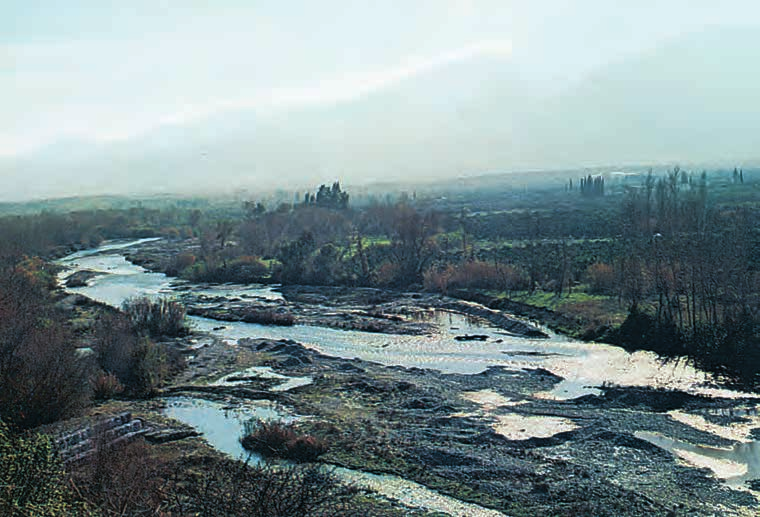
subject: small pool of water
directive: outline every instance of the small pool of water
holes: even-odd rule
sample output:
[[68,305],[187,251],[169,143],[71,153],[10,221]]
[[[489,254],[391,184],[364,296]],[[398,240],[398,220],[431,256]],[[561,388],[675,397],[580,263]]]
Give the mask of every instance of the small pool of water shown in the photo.
[[481,407],[474,413],[459,413],[451,416],[472,417],[477,417],[492,421],[491,426],[495,432],[511,440],[526,440],[532,438],[547,438],[557,434],[578,429],[578,425],[568,418],[549,416],[525,415],[518,413],[499,413],[497,408],[521,406],[525,401],[515,401],[492,390],[478,390],[480,391],[463,392],[461,396],[466,400],[476,403]]
[[296,419],[282,408],[268,401],[258,401],[235,407],[226,407],[223,403],[188,397],[170,397],[165,399],[166,407],[162,412],[167,416],[189,425],[201,433],[210,445],[236,459],[247,459],[256,462],[262,460],[259,455],[250,453],[243,448],[239,441],[243,434],[245,423],[253,419],[269,421],[292,421]]
[[265,366],[255,366],[244,370],[225,375],[211,384],[215,386],[230,386],[246,384],[248,382],[245,378],[253,377],[257,378],[278,380],[280,383],[272,387],[270,391],[288,391],[295,388],[311,384],[313,382],[313,378],[309,376],[296,377],[286,376],[275,372],[271,367]]

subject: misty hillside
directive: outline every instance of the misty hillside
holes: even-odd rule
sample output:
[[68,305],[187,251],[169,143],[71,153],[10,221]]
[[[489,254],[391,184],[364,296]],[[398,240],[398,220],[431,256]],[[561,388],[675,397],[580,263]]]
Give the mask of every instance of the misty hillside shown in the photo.
[[[755,157],[760,138],[754,130],[760,117],[760,75],[749,73],[760,56],[760,48],[749,31],[715,30],[674,41],[655,50],[603,68],[553,98],[543,99],[532,94],[520,80],[520,72],[508,60],[482,57],[426,73],[356,100],[263,113],[245,110],[222,113],[184,125],[164,126],[132,140],[108,143],[66,142],[17,158],[0,160],[0,172],[16,198],[124,191],[148,192],[226,190],[239,186],[270,187],[291,184],[312,184],[340,177],[349,182],[439,177],[523,168],[659,162],[750,159]],[[27,180],[43,172],[55,174],[52,180],[35,186]]]
[[580,84],[547,103],[528,124],[528,133],[536,144],[525,143],[527,161],[585,165],[592,164],[661,161],[745,160],[755,158],[760,140],[756,131],[760,113],[760,77],[752,68],[760,57],[760,49],[754,32],[747,30],[715,30],[680,39],[656,50],[599,70]]

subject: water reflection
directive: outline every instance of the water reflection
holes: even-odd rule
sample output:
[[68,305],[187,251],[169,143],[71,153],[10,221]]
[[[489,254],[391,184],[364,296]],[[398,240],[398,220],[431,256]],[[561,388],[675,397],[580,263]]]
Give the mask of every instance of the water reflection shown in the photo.
[[[249,452],[244,449],[238,440],[243,433],[245,423],[252,419],[262,420],[293,421],[294,417],[285,413],[283,409],[268,401],[259,401],[245,405],[233,407],[226,407],[220,403],[195,398],[183,397],[172,397],[166,399],[167,406],[164,411],[165,415],[191,426],[201,434],[211,446],[237,459],[244,459],[249,457]],[[253,454],[250,459],[255,462],[262,460],[259,455]]]
[[113,306],[120,307],[125,300],[136,297],[146,296],[170,295],[174,292],[170,289],[171,282],[164,274],[148,272],[142,268],[127,261],[122,255],[110,254],[91,254],[72,259],[68,257],[58,262],[62,266],[69,268],[58,275],[60,280],[75,271],[89,270],[101,274],[89,281],[87,286],[71,288],[67,288],[68,292],[84,295],[94,300]]
[[737,443],[732,448],[719,448],[693,444],[680,440],[667,437],[657,433],[638,431],[634,435],[670,452],[696,466],[709,468],[720,478],[725,480],[728,485],[734,487],[742,487],[746,481],[760,478],[760,442]]
[[309,376],[297,377],[286,376],[273,371],[272,367],[264,366],[254,366],[241,371],[234,372],[223,376],[211,384],[215,386],[230,386],[246,384],[250,378],[272,379],[280,382],[269,389],[271,391],[278,392],[287,391],[313,383],[313,378]]

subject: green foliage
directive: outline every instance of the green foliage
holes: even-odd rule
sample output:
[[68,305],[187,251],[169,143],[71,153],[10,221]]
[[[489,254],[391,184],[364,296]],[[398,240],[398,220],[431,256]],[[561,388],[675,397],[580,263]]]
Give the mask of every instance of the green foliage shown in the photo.
[[182,278],[195,282],[224,283],[228,282],[245,284],[250,283],[260,283],[270,280],[270,265],[259,257],[244,255],[228,260],[217,260],[213,259],[206,261],[201,260],[190,263],[180,270],[182,263],[174,263],[166,269],[167,275],[176,274]]
[[349,200],[349,194],[341,190],[339,182],[335,182],[331,187],[323,184],[319,188],[316,195],[306,193],[304,200],[304,204],[309,204],[331,209],[347,209]]
[[314,250],[315,246],[315,240],[313,235],[307,231],[302,234],[299,238],[293,241],[283,244],[280,249],[277,258],[280,261],[281,265],[277,275],[281,282],[286,283],[298,283],[303,281],[306,261]]
[[10,431],[6,425],[0,422],[0,515],[11,517],[66,517],[84,513],[84,508],[72,502],[71,494],[67,487],[64,472],[50,439],[46,436],[37,434],[19,435]]
[[154,343],[147,339],[142,339],[133,352],[133,362],[130,383],[133,388],[134,393],[139,396],[146,396],[153,395],[162,384],[168,375],[168,363],[167,356],[163,347]]

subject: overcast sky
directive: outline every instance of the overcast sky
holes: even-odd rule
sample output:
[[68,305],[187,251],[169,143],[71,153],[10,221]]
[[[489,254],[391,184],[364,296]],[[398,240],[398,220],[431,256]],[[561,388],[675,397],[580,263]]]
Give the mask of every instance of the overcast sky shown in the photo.
[[674,37],[713,25],[750,24],[760,21],[760,3],[750,0],[625,0],[499,0],[271,1],[191,0],[67,1],[0,0],[0,154],[13,155],[72,138],[97,141],[130,138],[167,123],[181,123],[235,107],[276,110],[295,104],[335,103],[381,89],[410,76],[482,54],[500,56],[537,90],[561,89],[604,63],[613,62]]

